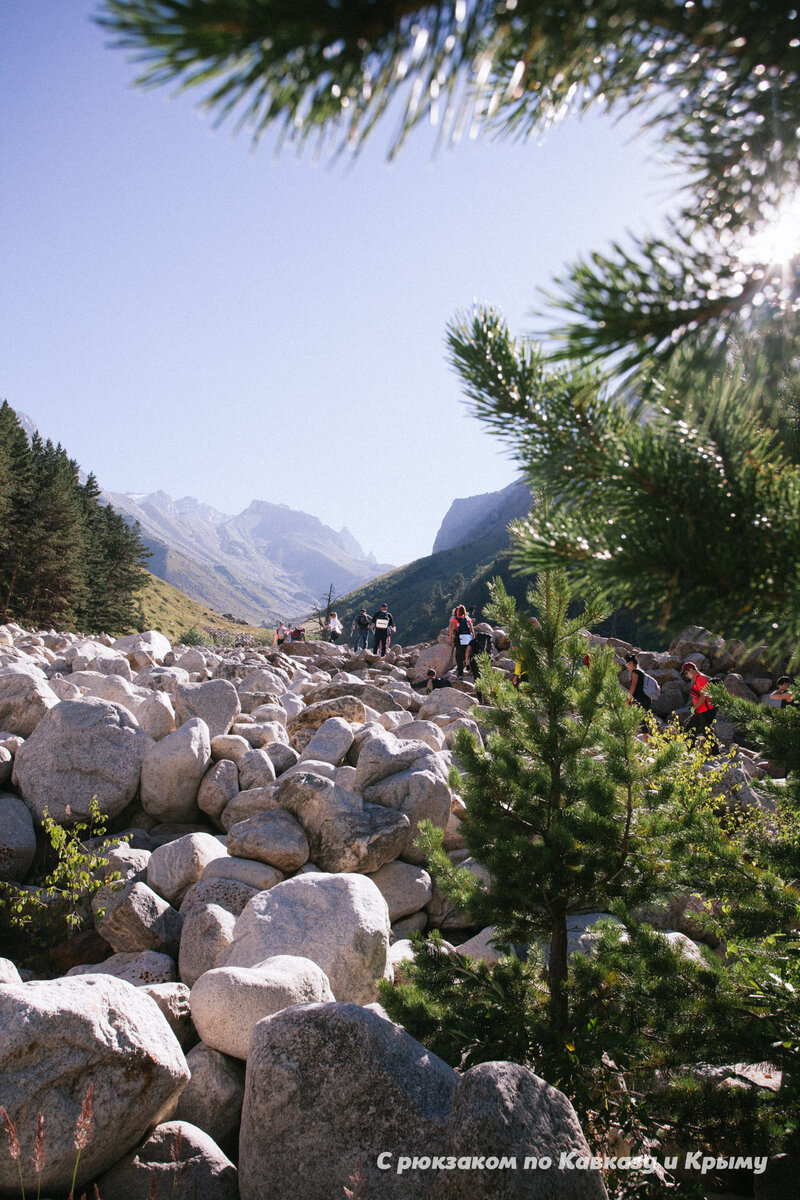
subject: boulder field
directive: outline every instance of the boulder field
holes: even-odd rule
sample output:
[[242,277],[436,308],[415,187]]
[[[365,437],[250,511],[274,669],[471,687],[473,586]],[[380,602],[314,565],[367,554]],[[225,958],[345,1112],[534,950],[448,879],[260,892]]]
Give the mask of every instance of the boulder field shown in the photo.
[[[463,804],[449,783],[455,733],[465,726],[481,737],[481,712],[471,680],[454,678],[447,639],[412,647],[393,646],[385,658],[321,642],[243,649],[173,646],[156,630],[119,639],[24,629],[0,625],[0,879],[38,894],[31,877],[45,813],[66,828],[88,819],[93,797],[109,821],[115,844],[96,839],[86,847],[101,855],[102,885],[90,903],[94,927],[54,948],[46,978],[24,969],[7,912],[0,915],[5,958],[0,958],[0,1102],[19,1141],[19,1158],[0,1151],[0,1197],[19,1196],[20,1169],[27,1191],[58,1200],[68,1195],[80,1140],[76,1195],[96,1181],[102,1200],[147,1200],[174,1195],[216,1200],[335,1200],[360,1177],[364,1197],[604,1197],[599,1171],[522,1170],[524,1160],[591,1154],[568,1099],[525,1067],[497,1062],[456,1073],[389,1020],[377,1002],[377,987],[410,952],[409,933],[436,926],[478,958],[496,956],[489,929],[474,933],[435,888],[414,842],[422,818],[443,829],[446,851],[481,875],[460,838]],[[699,629],[689,629],[664,653],[639,651],[639,663],[662,684],[655,711],[663,716],[688,703],[679,664],[689,657],[739,695],[756,699],[772,690],[773,680],[758,658]],[[752,789],[770,765],[740,753],[730,783]],[[492,636],[494,667],[512,673],[505,632],[481,625]],[[595,913],[577,920],[570,945],[590,947]],[[670,930],[693,952],[691,920],[671,911]],[[450,684],[426,694],[423,680],[431,667]],[[34,1163],[41,1113],[45,1158],[38,1177]],[[620,656],[632,647],[610,639]]]

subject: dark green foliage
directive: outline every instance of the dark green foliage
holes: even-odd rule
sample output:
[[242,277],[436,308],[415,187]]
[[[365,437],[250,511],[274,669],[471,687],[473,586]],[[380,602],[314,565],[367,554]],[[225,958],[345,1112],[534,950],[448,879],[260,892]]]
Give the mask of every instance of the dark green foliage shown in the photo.
[[502,1059],[523,1063],[532,1063],[537,1043],[536,1030],[543,1026],[547,993],[541,978],[541,961],[535,957],[524,963],[516,958],[507,958],[493,968],[445,950],[439,933],[435,932],[426,938],[414,934],[415,960],[411,981],[392,986],[384,982],[380,984],[383,1001],[390,1005],[393,1017],[435,1054],[463,1070],[480,1062]]
[[774,647],[794,648],[800,636],[800,570],[795,549],[800,539],[800,464],[787,455],[777,426],[782,414],[763,378],[740,363],[715,378],[688,377],[681,363],[655,377],[637,395],[610,388],[600,374],[580,368],[553,368],[531,344],[514,342],[501,318],[493,310],[478,310],[449,329],[450,350],[476,414],[511,446],[530,484],[558,497],[558,504],[534,507],[528,519],[517,523],[516,566],[530,572],[566,564],[579,591],[603,587],[612,605],[628,607],[670,631],[698,621],[732,635],[767,637]]
[[669,762],[677,756],[678,745],[664,744],[642,764],[636,737],[642,714],[627,706],[610,649],[594,653],[588,669],[581,662],[588,646],[582,622],[593,624],[601,613],[591,608],[580,618],[569,618],[570,594],[563,575],[543,575],[533,594],[538,620],[521,615],[500,582],[493,585],[489,614],[508,630],[528,680],[515,689],[484,660],[480,688],[490,707],[483,719],[489,731],[482,748],[466,733],[458,735],[456,744],[464,775],[457,782],[469,811],[464,837],[470,851],[488,868],[494,881],[491,891],[475,888],[469,899],[469,911],[479,926],[494,925],[502,942],[532,942],[543,937],[549,942],[552,1025],[566,1030],[567,917],[576,911],[605,907],[622,896],[631,905],[650,895],[659,846],[657,819],[661,801],[660,780]]
[[[742,1152],[764,1154],[786,1146],[794,1126],[795,1086],[788,1071],[790,1056],[776,1047],[776,1035],[783,1036],[788,1027],[775,1010],[768,1021],[757,1017],[753,978],[768,982],[770,962],[761,954],[750,964],[756,970],[748,976],[735,961],[725,962],[706,950],[704,963],[690,960],[661,935],[628,920],[625,940],[613,926],[605,931],[591,958],[579,955],[572,960],[571,996],[576,1064],[601,1063],[603,1054],[623,1072],[627,1086],[642,1108],[640,1115],[651,1128],[658,1127],[661,1146],[700,1149],[720,1155]],[[784,1069],[784,1084],[779,1097],[746,1088],[720,1088],[719,1080],[736,1062],[773,1063],[773,1079]],[[707,1064],[698,1072],[694,1064]]]
[[99,490],[93,475],[81,486],[78,467],[61,446],[34,435],[30,443],[7,402],[0,405],[0,514],[0,596],[0,621],[12,619],[39,626],[52,624],[89,631],[120,631],[134,626],[137,612],[135,598],[148,579],[143,564],[144,553],[137,526],[130,527],[112,508],[98,504]]
[[782,783],[776,784],[768,777],[758,782],[758,789],[774,807],[774,811],[758,807],[748,813],[736,813],[736,841],[751,855],[787,879],[800,881],[800,705],[795,704],[781,709],[733,698],[722,685],[712,688],[715,702],[724,715],[746,730],[748,735],[766,758],[780,767]]
[[[420,838],[439,886],[480,928],[492,924],[499,947],[532,946],[528,963],[504,959],[494,967],[442,952],[437,938],[416,937],[416,956],[395,988],[383,988],[384,1005],[410,1031],[456,1067],[507,1056],[525,1063],[571,1096],[590,1142],[603,1147],[619,1128],[640,1149],[768,1152],[795,1146],[800,1022],[800,958],[795,938],[798,894],[776,874],[774,862],[743,842],[739,808],[719,802],[714,785],[729,765],[690,748],[674,728],[640,742],[635,736],[642,715],[628,707],[608,652],[592,651],[588,669],[581,661],[588,645],[577,620],[568,619],[569,593],[562,578],[542,577],[535,595],[539,625],[533,624],[496,585],[490,613],[510,629],[527,679],[517,690],[482,662],[484,747],[461,731],[456,747],[463,774],[453,780],[468,806],[462,832],[469,851],[492,874],[490,891],[441,852],[441,837],[429,826]],[[711,948],[697,962],[643,923],[644,915],[662,913],[678,896],[704,898],[693,918]],[[718,1087],[719,1070],[742,1061],[774,1063],[785,1075],[778,1095]],[[613,913],[625,925],[596,926],[594,956],[567,955],[566,918],[570,913],[599,910]],[[631,1177],[616,1181],[617,1195],[661,1195]],[[680,1194],[691,1195],[692,1180],[682,1180]],[[548,968],[542,969],[539,948],[548,950]],[[696,1072],[697,1062],[711,1064],[712,1072]]]

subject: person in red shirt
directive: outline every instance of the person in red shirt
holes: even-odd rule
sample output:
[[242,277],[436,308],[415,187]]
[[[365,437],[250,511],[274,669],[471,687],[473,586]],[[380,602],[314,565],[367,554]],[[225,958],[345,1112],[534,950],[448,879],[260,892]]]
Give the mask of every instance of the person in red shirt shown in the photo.
[[683,664],[681,669],[690,684],[690,700],[693,710],[684,728],[689,735],[693,744],[698,736],[712,725],[716,716],[716,708],[707,690],[709,683],[708,677],[701,673],[694,662],[688,661]]

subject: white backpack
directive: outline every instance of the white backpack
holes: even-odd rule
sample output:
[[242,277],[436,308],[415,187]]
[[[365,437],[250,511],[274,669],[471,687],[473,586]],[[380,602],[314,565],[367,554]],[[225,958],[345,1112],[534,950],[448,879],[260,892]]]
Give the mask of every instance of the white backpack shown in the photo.
[[642,671],[642,685],[645,695],[652,700],[657,699],[661,693],[661,688],[657,681],[650,675]]

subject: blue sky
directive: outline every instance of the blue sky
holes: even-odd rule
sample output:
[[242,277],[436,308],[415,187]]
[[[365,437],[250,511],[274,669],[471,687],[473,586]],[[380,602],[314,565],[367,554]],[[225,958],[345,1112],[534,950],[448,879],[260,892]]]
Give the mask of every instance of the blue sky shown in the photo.
[[213,128],[192,96],[134,89],[135,68],[90,20],[94,0],[8,0],[0,6],[0,397],[27,414],[110,490],[190,495],[232,514],[259,498],[310,512],[337,529],[344,525],[381,561],[399,564],[428,553],[451,500],[498,489],[513,480],[514,464],[468,411],[443,349],[446,323],[477,299],[499,307],[517,334],[530,332],[537,295],[570,260],[632,232],[652,231],[674,192],[674,175],[652,158],[631,124],[616,127],[607,117],[566,121],[539,143],[472,141],[433,156],[427,135],[414,136],[392,164],[385,159],[392,130],[378,130],[355,163],[315,163],[310,150],[273,155],[268,138],[254,151],[248,134]]

